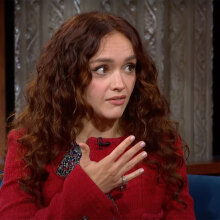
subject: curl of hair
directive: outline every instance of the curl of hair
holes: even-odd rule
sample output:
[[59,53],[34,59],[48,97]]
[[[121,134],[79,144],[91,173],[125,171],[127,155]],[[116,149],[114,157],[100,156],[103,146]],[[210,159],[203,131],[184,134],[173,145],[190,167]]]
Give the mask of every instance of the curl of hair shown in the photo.
[[175,146],[178,138],[176,124],[168,119],[169,109],[166,99],[161,95],[157,85],[157,71],[153,61],[143,48],[140,38],[135,28],[125,20],[117,16],[95,12],[91,12],[78,15],[65,22],[46,45],[43,50],[36,65],[35,78],[28,84],[27,93],[27,106],[21,114],[14,120],[14,128],[25,128],[25,134],[19,139],[19,143],[24,147],[23,159],[28,169],[28,175],[24,177],[20,181],[20,185],[24,190],[32,195],[38,202],[43,203],[41,188],[41,183],[47,179],[47,173],[44,167],[53,161],[58,154],[67,147],[70,142],[75,139],[82,128],[81,120],[85,117],[92,117],[93,111],[83,97],[84,92],[91,80],[91,73],[89,67],[89,61],[94,54],[98,51],[100,42],[103,37],[113,32],[119,32],[129,39],[132,44],[137,60],[136,74],[137,76],[135,87],[129,102],[120,121],[120,125],[125,134],[134,134],[137,140],[145,140],[147,147],[147,151],[160,157],[164,164],[153,161],[145,161],[148,163],[157,163],[158,174],[163,173],[167,180],[171,182],[176,186],[173,195],[175,200],[179,201],[179,193],[183,187],[184,183],[183,179],[178,175],[177,170],[182,166],[183,160]]

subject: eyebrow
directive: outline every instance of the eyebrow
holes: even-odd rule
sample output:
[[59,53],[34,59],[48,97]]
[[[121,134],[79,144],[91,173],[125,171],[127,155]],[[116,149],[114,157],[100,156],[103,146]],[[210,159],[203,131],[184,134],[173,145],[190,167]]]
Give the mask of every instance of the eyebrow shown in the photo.
[[[99,59],[92,60],[90,63],[105,62],[111,63],[114,61],[112,59],[108,58],[97,58]],[[132,55],[128,57],[125,59],[126,62],[132,60],[136,59],[136,56],[134,55]]]

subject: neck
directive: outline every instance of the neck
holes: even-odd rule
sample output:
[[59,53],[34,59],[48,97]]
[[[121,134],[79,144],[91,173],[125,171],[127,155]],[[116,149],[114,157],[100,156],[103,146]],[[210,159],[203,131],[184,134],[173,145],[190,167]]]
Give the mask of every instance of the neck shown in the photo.
[[76,140],[77,143],[83,142],[85,143],[89,137],[97,137],[110,138],[118,137],[122,136],[122,133],[119,128],[119,121],[117,120],[107,120],[109,121],[103,120],[94,119],[92,120],[88,120],[84,119],[83,122],[83,127],[79,134],[77,135]]

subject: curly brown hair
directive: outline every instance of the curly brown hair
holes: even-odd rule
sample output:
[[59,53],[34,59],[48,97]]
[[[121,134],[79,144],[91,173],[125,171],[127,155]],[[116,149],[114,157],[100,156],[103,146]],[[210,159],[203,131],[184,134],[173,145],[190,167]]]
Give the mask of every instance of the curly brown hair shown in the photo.
[[89,66],[89,60],[95,55],[99,48],[100,42],[103,37],[114,31],[120,32],[129,39],[132,45],[137,59],[136,74],[136,84],[130,100],[120,121],[120,125],[125,134],[132,134],[136,136],[136,140],[145,140],[148,153],[159,156],[160,161],[147,159],[146,162],[157,166],[158,172],[158,177],[161,172],[168,180],[176,186],[173,192],[174,199],[179,201],[178,195],[184,184],[183,178],[177,174],[177,170],[183,165],[183,157],[178,153],[181,149],[177,149],[176,144],[178,138],[176,124],[168,119],[169,109],[167,101],[161,94],[158,88],[157,81],[157,71],[154,63],[149,55],[144,49],[140,38],[135,28],[122,18],[117,16],[98,12],[91,12],[74,16],[62,25],[45,46],[37,63],[35,77],[29,84],[27,90],[27,105],[23,112],[14,120],[14,128],[22,128],[25,130],[24,134],[18,141],[24,149],[23,157],[28,169],[28,175],[20,180],[20,185],[24,190],[32,195],[42,204],[41,182],[47,180],[47,173],[45,169],[45,165],[51,163],[60,152],[66,148],[70,142],[74,140],[83,127],[81,122],[84,117],[92,117],[93,111],[83,97],[83,93],[89,84],[92,78]]

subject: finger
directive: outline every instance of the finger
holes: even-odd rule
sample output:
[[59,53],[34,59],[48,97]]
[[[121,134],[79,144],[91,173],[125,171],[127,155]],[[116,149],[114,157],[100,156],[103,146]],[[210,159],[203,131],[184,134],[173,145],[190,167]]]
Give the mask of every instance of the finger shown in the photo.
[[118,160],[117,162],[119,167],[123,166],[126,163],[139,151],[145,147],[145,142],[141,141],[142,142],[139,142],[130,149],[123,154]]
[[107,157],[111,159],[111,160],[115,160],[125,151],[127,147],[131,145],[131,144],[135,139],[136,138],[132,135],[128,137],[117,146]]
[[[127,175],[125,175],[125,177],[127,181],[128,182],[133,179],[139,176],[144,173],[144,169],[143,168],[139,168],[141,169],[136,170],[133,172]],[[123,184],[122,177],[121,179],[121,183],[119,184]]]
[[140,153],[131,160],[128,162],[126,164],[122,170],[121,173],[122,171],[122,175],[133,168],[133,167],[139,163],[145,158],[147,157],[147,152],[143,151]]
[[90,149],[88,145],[84,143],[79,143],[80,149],[81,147],[82,156],[80,160],[80,164],[84,164],[90,162]]

